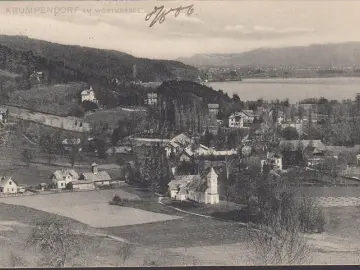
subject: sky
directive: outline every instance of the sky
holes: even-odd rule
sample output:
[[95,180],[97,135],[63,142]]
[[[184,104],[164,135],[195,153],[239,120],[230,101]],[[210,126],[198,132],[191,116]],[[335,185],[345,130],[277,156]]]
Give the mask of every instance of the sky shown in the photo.
[[[135,0],[131,1],[31,1],[0,2],[0,33],[7,35],[25,35],[29,37],[58,43],[117,50],[141,57],[157,59],[175,59],[179,57],[187,57],[195,54],[224,53],[237,53],[263,47],[301,46],[322,43],[337,43],[353,41],[360,41],[360,1],[341,1],[329,0],[315,1],[309,0],[293,1],[256,0],[248,1],[243,0],[233,1],[172,1]],[[149,26],[155,15],[151,17],[149,21],[145,21],[146,15],[152,12],[155,6],[159,7],[163,5],[166,10],[173,8],[188,6],[194,4],[192,14],[187,16],[187,10],[182,10],[176,18],[175,11],[166,15],[162,24],[156,23],[151,27]]]

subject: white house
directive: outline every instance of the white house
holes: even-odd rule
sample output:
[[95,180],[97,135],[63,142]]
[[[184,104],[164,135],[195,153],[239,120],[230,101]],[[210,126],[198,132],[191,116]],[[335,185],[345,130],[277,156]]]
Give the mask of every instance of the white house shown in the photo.
[[64,189],[67,185],[67,184],[76,180],[78,180],[79,176],[75,170],[71,169],[61,169],[63,170],[58,170],[53,173],[51,177],[52,182],[55,184],[58,189]]
[[17,183],[13,180],[12,181],[12,177],[10,177],[2,176],[0,180],[0,192],[6,194],[13,194],[18,192],[18,187]]
[[242,116],[241,117],[241,113],[237,112],[232,114],[229,116],[229,127],[234,128],[242,128],[244,125],[244,120]]
[[98,102],[99,101],[95,98],[95,94],[92,88],[92,86],[90,86],[90,89],[87,89],[81,92],[81,100],[82,102],[87,101],[89,101],[97,104]]
[[202,172],[201,175],[188,175],[176,176],[174,180],[169,183],[169,191],[171,199],[180,200],[189,200],[196,201],[200,203],[211,204],[215,204],[219,203],[218,184],[218,176],[212,167],[210,167]]

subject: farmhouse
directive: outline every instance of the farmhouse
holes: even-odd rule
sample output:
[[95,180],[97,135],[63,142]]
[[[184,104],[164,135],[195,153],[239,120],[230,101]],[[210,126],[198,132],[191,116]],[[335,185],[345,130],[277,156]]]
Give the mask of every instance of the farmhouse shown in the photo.
[[0,182],[0,192],[6,194],[13,194],[18,192],[18,187],[17,183],[13,180],[12,181],[12,177],[10,177],[2,176]]
[[110,186],[111,182],[111,178],[109,174],[105,171],[98,171],[98,165],[95,163],[94,162],[91,166],[91,172],[86,173],[82,173],[79,178],[79,180],[84,180],[88,182],[92,182],[95,186]]
[[79,178],[79,176],[76,171],[72,169],[68,170],[63,170],[65,169],[61,170],[58,170],[53,173],[51,177],[52,182],[56,185],[56,188],[61,189],[65,188],[67,185],[69,183]]
[[92,86],[90,86],[90,89],[87,89],[81,92],[81,102],[88,101],[92,102],[97,104],[98,102],[99,101],[95,98],[95,94],[92,88]]
[[200,203],[211,204],[215,204],[219,203],[218,185],[217,181],[218,177],[212,166],[202,172],[200,175],[185,175],[175,176],[175,180],[172,181],[168,184],[169,188],[170,198],[177,200],[191,200],[196,201]]

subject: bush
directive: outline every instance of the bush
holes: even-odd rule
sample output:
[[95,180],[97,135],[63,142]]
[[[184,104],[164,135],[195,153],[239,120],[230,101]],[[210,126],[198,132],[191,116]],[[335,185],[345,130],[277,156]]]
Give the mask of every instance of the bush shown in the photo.
[[85,112],[89,111],[93,111],[98,109],[98,105],[96,103],[86,100],[82,102],[82,107],[83,107]]
[[126,206],[128,204],[129,200],[126,198],[122,198],[117,195],[115,195],[110,203],[110,205],[115,205]]
[[300,229],[305,233],[320,233],[324,231],[325,223],[325,218],[323,212],[315,203],[313,199],[307,198],[303,198],[300,202],[298,207],[299,223]]

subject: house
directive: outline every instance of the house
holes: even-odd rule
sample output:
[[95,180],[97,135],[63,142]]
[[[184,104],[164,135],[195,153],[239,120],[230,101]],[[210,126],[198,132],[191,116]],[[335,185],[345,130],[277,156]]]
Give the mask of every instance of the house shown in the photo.
[[81,92],[81,102],[88,101],[92,102],[97,104],[98,102],[99,101],[95,98],[95,94],[93,89],[91,85],[90,88],[85,90]]
[[75,180],[78,180],[79,176],[77,172],[75,170],[71,169],[65,169],[67,170],[61,169],[63,170],[58,170],[53,173],[51,177],[52,182],[56,185],[56,188],[61,189],[65,189],[68,184],[69,183]]
[[18,187],[17,183],[13,180],[11,176],[10,177],[4,176],[2,176],[0,180],[0,193],[7,194],[14,194],[18,192]]
[[229,127],[232,128],[242,128],[244,125],[244,120],[241,113],[239,112],[238,112],[231,114],[229,117]]
[[147,93],[147,97],[144,101],[145,104],[151,106],[153,106],[157,104],[158,102],[158,97],[157,93],[153,92],[149,92],[151,93]]
[[325,154],[327,150],[326,146],[319,140],[284,140],[280,142],[279,147],[284,156],[283,164],[287,167],[291,165],[299,165],[298,162],[306,162],[306,166],[314,166],[320,164],[324,160]]
[[3,123],[7,123],[8,121],[9,109],[4,107],[0,107],[0,122]]
[[208,104],[208,109],[210,114],[216,116],[218,114],[219,110],[219,104]]
[[110,186],[111,182],[111,178],[109,174],[105,171],[98,171],[98,164],[94,163],[91,166],[91,172],[82,173],[79,178],[79,180],[84,180],[90,182],[91,182],[96,186],[94,187],[101,186]]
[[253,110],[242,110],[240,113],[240,115],[243,119],[243,123],[246,124],[251,124],[253,123],[256,116]]
[[166,155],[169,157],[171,153],[177,154],[183,150],[191,144],[191,138],[186,135],[185,133],[182,133],[172,138],[169,142],[165,147]]
[[191,147],[190,149],[189,147],[185,149],[179,157],[179,159],[181,162],[184,161],[188,162],[191,161],[192,157],[193,159],[194,153],[191,149]]
[[75,138],[69,139],[65,138],[62,142],[62,147],[63,145],[64,150],[68,151],[72,151],[73,147],[76,147],[79,152],[81,152],[83,148],[79,147],[81,143],[81,139],[79,138]]
[[211,168],[206,169],[199,175],[185,175],[175,176],[175,180],[171,181],[168,186],[171,199],[180,200],[190,200],[195,201],[200,203],[211,204],[215,204],[219,203],[218,184],[218,176],[212,166]]

